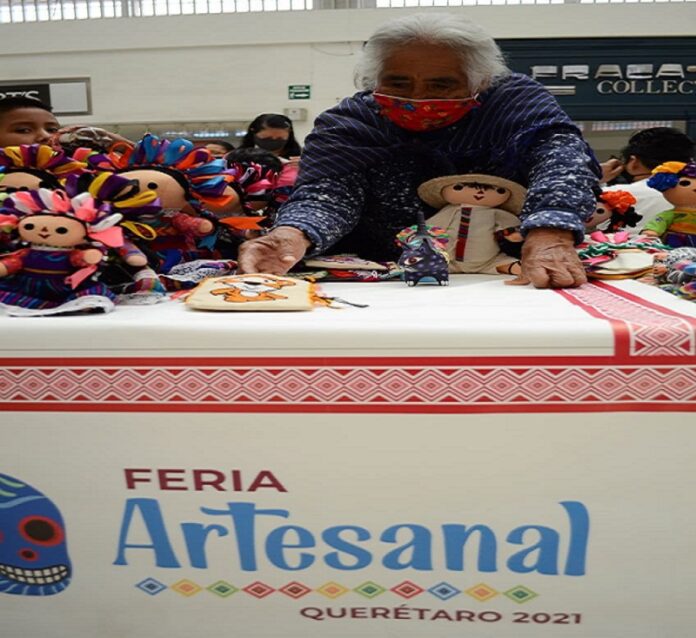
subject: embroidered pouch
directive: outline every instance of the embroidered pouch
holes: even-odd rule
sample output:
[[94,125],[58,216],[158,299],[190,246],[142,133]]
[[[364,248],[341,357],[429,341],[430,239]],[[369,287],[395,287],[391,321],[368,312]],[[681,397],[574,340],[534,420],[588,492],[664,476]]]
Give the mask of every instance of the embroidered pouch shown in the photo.
[[192,308],[202,310],[227,311],[288,311],[311,310],[316,304],[334,308],[349,306],[364,308],[364,304],[353,303],[337,297],[327,297],[320,294],[315,284],[311,281],[261,273],[225,276],[210,278],[203,281],[186,296],[186,303]]

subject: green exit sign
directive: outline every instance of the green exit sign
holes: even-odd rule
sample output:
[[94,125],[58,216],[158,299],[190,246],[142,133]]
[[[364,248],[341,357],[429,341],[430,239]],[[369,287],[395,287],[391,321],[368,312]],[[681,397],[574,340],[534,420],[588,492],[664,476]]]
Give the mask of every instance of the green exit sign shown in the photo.
[[288,85],[288,99],[309,99],[311,95],[311,85]]

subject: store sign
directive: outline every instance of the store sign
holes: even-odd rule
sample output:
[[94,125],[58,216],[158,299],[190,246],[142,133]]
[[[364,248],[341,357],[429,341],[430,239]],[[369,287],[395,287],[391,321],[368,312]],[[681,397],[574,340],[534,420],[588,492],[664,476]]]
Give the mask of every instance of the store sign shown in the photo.
[[55,115],[84,115],[91,114],[91,104],[89,79],[54,79],[42,81],[24,81],[0,82],[0,100],[15,97],[24,97],[36,99],[51,107]]
[[[644,64],[600,64],[593,68],[589,64],[575,65],[535,65],[531,67],[531,77],[543,82],[552,78],[567,81],[594,81],[596,91],[601,94],[630,94],[669,95],[673,94],[690,95],[696,94],[696,65],[685,65],[678,63],[667,63],[657,66],[650,63]],[[552,93],[556,92],[562,95],[575,94],[577,84],[570,84],[557,87],[549,87]]]
[[0,84],[0,100],[18,97],[24,97],[38,100],[46,104],[50,104],[50,96],[49,85],[47,84],[16,84],[4,85]]
[[696,38],[598,38],[590,39],[508,40],[499,42],[512,69],[530,76],[545,85],[574,119],[696,119]]
[[311,96],[311,85],[288,85],[288,99],[309,99]]

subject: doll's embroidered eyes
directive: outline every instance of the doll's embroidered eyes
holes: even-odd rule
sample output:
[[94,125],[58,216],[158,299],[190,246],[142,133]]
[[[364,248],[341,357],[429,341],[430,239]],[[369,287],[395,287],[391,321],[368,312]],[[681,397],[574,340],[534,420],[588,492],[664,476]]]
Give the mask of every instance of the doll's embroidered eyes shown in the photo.
[[679,186],[687,187],[691,185],[691,180],[687,180],[685,179],[679,181]]
[[61,235],[69,233],[68,232],[68,228],[66,227],[57,227],[56,229],[56,233]]
[[35,227],[36,226],[32,223],[25,223],[23,227],[25,230],[29,230],[30,231],[34,229]]
[[157,189],[159,185],[158,184],[154,182],[151,182],[147,184],[147,187],[150,189]]
[[460,191],[464,189],[464,185],[462,184],[456,184],[451,188],[456,191]]
[[507,189],[501,187],[496,189],[496,192],[502,195],[507,193]]

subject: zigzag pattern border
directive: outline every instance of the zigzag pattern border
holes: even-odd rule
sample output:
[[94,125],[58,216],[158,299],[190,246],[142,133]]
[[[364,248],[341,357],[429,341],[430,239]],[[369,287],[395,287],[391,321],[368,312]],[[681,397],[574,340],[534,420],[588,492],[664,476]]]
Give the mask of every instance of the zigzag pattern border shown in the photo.
[[668,356],[696,358],[696,319],[661,307],[603,282],[595,282],[575,289],[569,289],[556,291],[569,301],[581,307],[592,316],[610,321],[615,335],[616,355],[641,358]]
[[316,362],[285,366],[265,364],[261,358],[255,366],[233,366],[222,360],[217,366],[180,360],[167,366],[145,365],[131,366],[126,359],[121,365],[49,366],[13,366],[0,370],[0,396],[6,399],[0,406],[3,410],[140,411],[209,411],[232,412],[276,411],[507,412],[582,408],[596,411],[621,407],[633,409],[696,410],[696,361],[691,365],[601,365],[552,360],[545,365],[514,362],[492,365],[459,364],[451,365],[423,362],[419,365],[375,365],[368,359],[361,366],[341,366],[340,360]]

